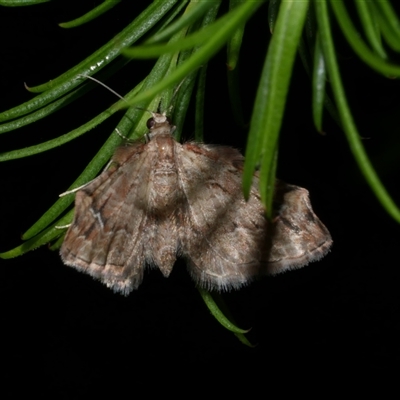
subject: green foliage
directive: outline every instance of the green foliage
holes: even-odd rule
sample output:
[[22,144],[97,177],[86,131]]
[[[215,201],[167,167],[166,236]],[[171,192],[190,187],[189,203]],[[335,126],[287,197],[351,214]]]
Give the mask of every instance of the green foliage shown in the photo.
[[[100,81],[115,73],[131,58],[156,58],[157,62],[144,80],[140,82],[120,101],[80,127],[53,140],[0,154],[0,161],[7,161],[41,153],[62,145],[76,138],[104,121],[121,108],[128,109],[116,128],[122,135],[137,138],[145,133],[143,109],[157,109],[160,101],[165,110],[173,103],[173,119],[179,130],[184,119],[191,97],[196,96],[196,132],[202,132],[204,92],[207,63],[224,45],[228,49],[227,61],[231,95],[237,121],[246,120],[240,113],[239,97],[233,77],[239,60],[243,34],[252,16],[266,1],[231,1],[229,12],[219,15],[220,1],[188,1],[167,0],[153,2],[112,40],[74,67],[50,82],[27,89],[34,93],[41,93],[29,101],[0,114],[0,133],[12,131],[22,126],[33,123],[60,109],[87,93],[94,84],[81,76],[95,75]],[[400,51],[400,23],[389,0],[370,1],[354,0],[355,8],[359,20],[356,25],[350,17],[344,0],[306,0],[302,1],[272,0],[268,3],[269,13],[268,21],[272,34],[254,104],[247,146],[243,183],[244,193],[248,195],[255,168],[260,168],[260,193],[270,217],[280,128],[297,49],[309,74],[313,98],[312,109],[316,129],[322,133],[324,109],[329,111],[344,132],[356,162],[372,190],[385,209],[396,221],[400,222],[400,211],[382,184],[365,151],[348,105],[339,71],[331,25],[334,17],[353,51],[361,60],[378,73],[391,78],[400,76],[400,65],[390,62],[388,53]],[[64,230],[55,228],[70,223],[73,210],[67,212],[73,200],[72,195],[60,198],[23,236],[24,244],[1,254],[2,258],[16,257],[48,242],[60,243]],[[69,189],[78,187],[94,178],[108,161],[121,139],[114,132]],[[115,1],[106,1],[89,13],[73,21],[62,23],[60,27],[71,28],[86,23],[119,3]],[[36,4],[44,1],[13,0],[0,0],[0,6],[19,6]],[[218,312],[204,291],[203,296],[211,311],[226,328],[230,326]],[[174,88],[180,84],[184,88],[174,97]],[[234,334],[243,335],[244,331],[233,327]],[[145,34],[148,40],[139,43]],[[332,94],[333,100],[328,96],[327,91]],[[356,26],[362,26],[362,33]]]
[[48,2],[51,0],[0,0],[0,6],[12,7],[25,6],[32,5],[36,5],[42,3]]

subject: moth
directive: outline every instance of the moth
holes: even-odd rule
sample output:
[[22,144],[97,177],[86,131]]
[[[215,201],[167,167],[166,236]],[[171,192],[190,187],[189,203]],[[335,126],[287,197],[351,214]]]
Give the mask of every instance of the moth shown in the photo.
[[245,201],[242,190],[243,157],[235,148],[191,142],[180,144],[172,135],[175,128],[165,114],[153,113],[147,124],[149,130],[146,141],[123,145],[117,149],[108,168],[76,193],[74,218],[67,232],[60,251],[63,262],[101,281],[116,292],[127,295],[141,284],[146,266],[158,268],[165,277],[169,277],[177,257],[184,257],[188,271],[196,284],[209,290],[225,291],[240,288],[263,274],[275,274],[304,266],[310,262],[321,259],[328,251],[332,243],[330,233],[312,210],[307,189],[277,181],[274,196],[274,218],[268,223],[258,190],[260,176],[255,172],[249,199]]

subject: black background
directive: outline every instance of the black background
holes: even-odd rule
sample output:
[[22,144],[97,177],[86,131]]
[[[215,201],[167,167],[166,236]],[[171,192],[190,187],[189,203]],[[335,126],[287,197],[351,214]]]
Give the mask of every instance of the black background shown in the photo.
[[[43,247],[16,259],[0,261],[0,289],[2,312],[3,379],[12,394],[26,391],[62,398],[82,398],[99,393],[134,393],[138,383],[174,376],[170,383],[171,388],[184,387],[188,374],[198,386],[208,387],[213,382],[222,387],[232,387],[240,382],[249,388],[274,383],[278,377],[286,380],[288,387],[294,376],[308,376],[311,381],[322,375],[339,383],[347,376],[395,371],[399,361],[400,305],[398,294],[400,267],[397,255],[400,228],[382,208],[358,171],[344,135],[328,116],[324,121],[325,137],[315,132],[311,118],[310,82],[298,60],[291,84],[280,144],[278,176],[285,181],[308,188],[315,211],[331,232],[334,242],[331,253],[324,259],[301,270],[257,282],[242,290],[224,296],[240,327],[251,328],[248,338],[257,345],[254,349],[247,348],[214,320],[203,303],[182,262],[178,262],[169,278],[165,280],[157,270],[149,272],[138,290],[125,299],[89,277],[63,265],[58,254]],[[136,16],[141,7],[125,1],[109,13],[84,27],[67,30],[58,27],[57,23],[72,19],[90,9],[96,2],[82,1],[77,7],[66,0],[33,7],[0,10],[0,26],[2,40],[0,70],[1,111],[33,98],[22,85],[34,86],[58,76],[107,42]],[[119,119],[118,114],[80,139],[44,154],[0,164],[0,209],[1,215],[0,252],[20,245],[20,235],[47,210],[90,160]],[[350,104],[365,146],[384,183],[399,205],[399,119],[400,101],[398,81],[379,76],[360,62],[337,34],[340,67]],[[117,100],[100,87],[80,101],[40,122],[0,137],[2,152],[48,140],[77,127]],[[245,149],[246,133],[234,125],[229,107],[224,49],[209,64],[205,117],[205,141]],[[246,27],[240,67],[244,108],[249,118],[269,38],[266,22],[267,9],[264,5]],[[106,84],[122,94],[147,74],[153,64],[151,60],[132,62]],[[189,114],[184,129],[186,139],[193,137],[193,117]]]

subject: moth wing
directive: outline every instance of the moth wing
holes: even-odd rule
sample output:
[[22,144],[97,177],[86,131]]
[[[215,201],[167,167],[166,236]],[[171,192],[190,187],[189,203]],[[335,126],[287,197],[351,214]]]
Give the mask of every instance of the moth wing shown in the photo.
[[309,192],[305,189],[300,187],[279,182],[276,186],[274,198],[275,206],[274,204],[275,212],[274,223],[271,228],[272,241],[266,273],[275,274],[285,271],[302,267],[325,256],[332,244],[332,239],[330,234],[326,227],[315,214],[312,208],[309,197]]
[[184,214],[184,221],[181,238],[183,256],[187,259],[188,269],[193,279],[200,285],[208,289],[227,290],[245,285],[259,274],[263,259],[266,263],[267,239],[267,222],[257,191],[253,187],[250,199],[246,202],[242,193],[242,175],[243,157],[237,150],[226,147],[187,143],[178,148],[177,162],[181,187],[186,199]]
[[66,234],[60,253],[64,263],[90,275],[99,280],[115,291],[126,295],[131,291],[139,286],[143,278],[145,259],[144,244],[146,240],[142,233],[147,220],[146,209],[146,186],[140,184],[149,174],[150,170],[144,143],[131,146],[120,147],[115,153],[111,167],[87,185],[76,193],[74,219]]

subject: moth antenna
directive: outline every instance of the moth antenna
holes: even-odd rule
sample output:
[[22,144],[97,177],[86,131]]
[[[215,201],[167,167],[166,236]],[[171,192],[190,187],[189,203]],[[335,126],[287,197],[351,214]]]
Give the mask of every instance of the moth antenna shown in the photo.
[[182,85],[185,81],[188,78],[184,78],[179,84],[174,91],[172,99],[174,99],[174,98],[178,92]]
[[[165,116],[167,115],[171,115],[172,113],[173,105],[173,101],[175,98],[179,90],[186,79],[187,78],[184,78],[175,89],[171,99],[171,102],[169,107],[167,111],[161,112],[161,107],[162,99],[161,99],[157,108],[157,114],[160,114]],[[144,111],[148,111],[149,112],[154,116],[154,113],[148,110],[139,108],[140,109]]]
[[186,78],[184,78],[175,89],[171,99],[171,103],[168,109],[168,110],[167,114],[170,115],[172,114],[173,105],[173,101],[177,95],[183,83],[185,82]]
[[153,112],[147,109],[140,107],[134,107],[137,109],[142,111],[147,112],[151,114],[153,114]]
[[79,74],[76,76],[81,77],[83,77],[91,80],[97,83],[105,88],[125,102],[128,103],[126,99],[115,91],[106,85],[102,82],[88,75],[83,74]]

